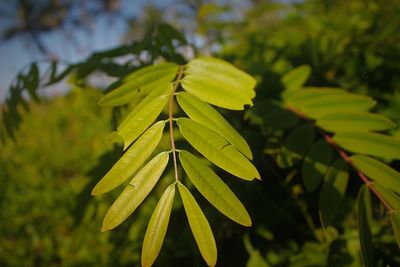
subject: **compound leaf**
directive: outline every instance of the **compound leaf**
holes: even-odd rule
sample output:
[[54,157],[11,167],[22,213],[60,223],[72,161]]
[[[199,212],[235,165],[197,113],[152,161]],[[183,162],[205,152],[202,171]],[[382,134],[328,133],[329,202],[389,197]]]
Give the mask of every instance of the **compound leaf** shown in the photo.
[[97,195],[102,194],[109,191],[113,189],[122,183],[132,175],[146,160],[151,154],[160,142],[165,124],[166,123],[161,121],[155,124],[146,131],[125,153],[110,170],[97,184],[92,191],[92,195]]
[[219,134],[234,146],[247,157],[251,159],[252,155],[251,151],[247,143],[244,139],[223,117],[213,107],[206,103],[200,100],[196,97],[188,93],[182,93],[177,96],[177,100],[180,106],[187,115],[193,120],[199,123],[212,129]]
[[240,201],[224,182],[201,160],[196,157],[189,152],[185,151],[180,151],[179,157],[183,168],[193,184],[206,199],[222,213],[234,221],[245,226],[251,226],[251,218]]
[[400,159],[400,141],[399,139],[381,134],[368,132],[358,132],[348,132],[338,133],[334,135],[333,139],[338,145],[351,152],[376,156],[391,159]]
[[210,226],[207,220],[196,201],[188,189],[182,184],[178,182],[178,187],[182,200],[183,205],[189,222],[189,224],[201,254],[204,259],[209,266],[215,266],[217,259],[217,250],[215,240]]
[[110,230],[114,228],[124,221],[143,201],[151,191],[161,176],[168,162],[169,156],[168,152],[162,152],[156,156],[143,167],[135,176],[109,209],[103,221],[102,231]]
[[169,185],[161,197],[150,219],[145,235],[142,248],[142,252],[141,261],[142,267],[152,266],[156,259],[160,251],[166,234],[173,203],[175,192],[175,184]]
[[382,162],[373,158],[361,155],[354,155],[350,158],[355,167],[362,172],[371,179],[385,187],[396,192],[396,193],[400,194],[400,173],[395,170]]
[[246,180],[251,180],[255,178],[260,179],[258,171],[247,158],[222,137],[207,127],[187,118],[182,118],[178,120],[178,125],[181,133],[186,140],[196,149],[208,159],[215,164],[225,170],[236,176]]

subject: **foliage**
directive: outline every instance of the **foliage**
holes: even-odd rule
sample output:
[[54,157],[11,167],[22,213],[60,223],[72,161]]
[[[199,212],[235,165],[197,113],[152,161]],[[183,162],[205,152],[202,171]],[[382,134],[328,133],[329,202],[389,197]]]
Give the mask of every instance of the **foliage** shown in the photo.
[[[197,58],[182,66],[166,63],[142,68],[124,77],[121,85],[100,99],[99,104],[105,106],[119,106],[133,101],[138,98],[143,98],[124,118],[113,135],[113,140],[119,137],[123,140],[125,153],[120,159],[93,189],[92,194],[99,195],[111,190],[133,177],[124,190],[109,209],[104,219],[102,231],[111,230],[120,224],[134,212],[152,190],[162,175],[172,153],[175,179],[165,190],[150,220],[144,239],[142,251],[142,266],[151,266],[155,262],[164,240],[174,199],[175,190],[177,186],[193,234],[202,256],[209,266],[215,266],[217,259],[217,250],[213,234],[209,224],[197,202],[178,175],[177,153],[184,171],[194,185],[205,198],[221,212],[231,219],[245,226],[251,226],[251,220],[245,208],[225,183],[199,158],[188,151],[176,148],[173,121],[177,123],[182,137],[194,148],[210,161],[226,171],[244,180],[260,179],[259,173],[248,159],[253,157],[246,142],[210,104],[231,109],[243,109],[244,105],[252,104],[255,82],[250,76],[224,61],[213,58]],[[145,163],[160,143],[165,125],[168,121],[171,150],[159,152],[153,159]],[[178,103],[190,118],[174,118],[174,99],[176,95]],[[168,103],[168,119],[154,122],[167,104]],[[185,91],[178,91],[181,87]]]
[[[169,121],[169,111],[164,108],[169,99],[171,87],[151,85],[153,94],[136,92],[138,82],[174,81],[180,65],[190,66],[180,48],[187,44],[181,34],[169,25],[159,32],[157,25],[149,29],[144,39],[112,50],[97,53],[81,63],[70,66],[60,62],[49,65],[51,79],[43,73],[38,62],[39,86],[35,86],[36,66],[29,66],[17,75],[2,113],[2,135],[5,141],[2,150],[2,187],[2,220],[11,222],[2,226],[1,265],[10,266],[26,265],[67,266],[74,265],[125,266],[137,264],[149,265],[158,256],[156,266],[203,266],[204,262],[193,241],[190,226],[196,233],[207,220],[219,251],[218,266],[396,266],[400,264],[398,253],[399,231],[399,103],[398,56],[400,49],[398,39],[398,2],[393,0],[383,4],[378,1],[324,1],[312,0],[294,4],[255,1],[239,22],[226,20],[229,7],[209,3],[198,9],[197,19],[201,20],[196,38],[204,38],[206,45],[195,49],[207,53],[206,48],[257,78],[256,98],[252,89],[238,94],[247,105],[254,101],[254,107],[245,111],[228,111],[208,104],[240,109],[244,106],[235,99],[226,105],[227,97],[217,97],[230,86],[250,86],[250,80],[235,84],[236,76],[230,77],[211,94],[202,94],[201,86],[216,87],[212,80],[193,77],[181,82],[172,107],[175,142],[180,149],[177,159],[179,181],[186,186],[176,189],[173,163],[167,162],[162,179],[158,177],[171,144],[170,137],[166,134],[148,139],[150,146],[136,150],[145,152],[134,158],[137,162],[129,166],[138,170],[135,185],[149,188],[158,183],[131,217],[110,233],[97,233],[101,225],[96,226],[112,203],[123,191],[117,188],[105,196],[90,200],[90,191],[101,176],[105,175],[121,155],[122,146],[127,146],[122,157],[140,140],[142,132]],[[99,110],[94,106],[100,96],[90,90],[77,91],[63,99],[31,103],[35,98],[42,99],[39,88],[50,81],[57,83],[68,75],[75,89],[86,87],[99,71],[118,79],[107,88],[101,104],[119,88],[132,93],[129,102],[120,107]],[[222,157],[212,158],[210,143],[196,144],[199,136],[219,144],[226,139],[248,163],[251,157],[263,181],[257,183],[235,182],[219,161]],[[70,110],[73,94],[83,101],[79,111],[88,109],[92,119],[81,123],[73,138],[63,136],[86,113]],[[214,254],[211,238],[203,240],[194,238],[211,265]],[[142,71],[165,66],[166,80],[139,75]],[[117,130],[108,140],[119,142],[115,147],[104,145],[104,137],[109,130],[108,118]],[[74,194],[64,193],[65,175],[72,172],[78,177],[67,180],[74,186]],[[42,115],[36,115],[37,105],[58,123],[46,125]],[[249,225],[250,215],[252,228],[245,228],[221,217],[208,201],[228,217],[242,225]],[[190,151],[197,150],[221,168],[216,168]],[[208,67],[204,77],[216,77],[223,72]],[[49,108],[61,101],[67,101],[64,108],[54,110]],[[188,210],[200,210],[204,216],[194,218]],[[241,205],[246,206],[248,217],[236,212]],[[129,175],[118,176],[129,189]],[[145,163],[151,156],[151,145],[158,157]],[[219,191],[225,191],[225,202],[216,196]],[[14,144],[6,138],[12,134],[16,136]],[[202,227],[207,236],[211,237],[209,227]],[[191,119],[178,119],[179,114],[185,114]],[[115,173],[133,172],[128,167]],[[141,179],[147,171],[152,180]],[[160,113],[161,121],[151,126]],[[133,60],[125,61],[123,56],[133,56]],[[90,128],[93,119],[99,127]],[[10,257],[16,250],[21,257]],[[167,41],[159,35],[166,31]],[[126,192],[138,199],[145,197]],[[185,203],[175,195],[184,195]],[[236,170],[235,174],[251,179]],[[137,115],[144,119],[138,124]],[[25,114],[28,107],[33,113]],[[141,258],[142,239],[144,254]],[[188,216],[190,225],[184,224]],[[16,132],[18,122],[22,127]],[[123,127],[132,123],[135,127]]]

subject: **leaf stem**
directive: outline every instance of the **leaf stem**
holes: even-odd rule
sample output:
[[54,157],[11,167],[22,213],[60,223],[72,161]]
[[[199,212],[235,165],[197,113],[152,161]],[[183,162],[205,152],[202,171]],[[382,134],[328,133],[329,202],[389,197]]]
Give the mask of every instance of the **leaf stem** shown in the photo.
[[177,182],[179,181],[177,163],[176,151],[174,139],[173,124],[174,119],[173,116],[173,103],[175,92],[179,85],[179,81],[180,81],[183,75],[184,70],[183,66],[180,66],[179,72],[177,77],[174,83],[169,102],[169,117],[170,138],[171,147],[173,158],[174,169],[175,177],[175,181]]
[[[374,185],[365,175],[365,174],[358,170],[351,160],[348,154],[341,148],[338,145],[332,138],[329,134],[327,134],[324,130],[313,124],[314,126],[328,143],[335,149],[344,161],[348,164],[356,171],[358,176],[371,192],[375,193],[374,194],[383,205],[390,215],[394,211],[392,207],[377,190]],[[312,120],[303,113],[295,108],[291,106],[286,106],[287,109],[292,112],[305,121],[312,123]]]

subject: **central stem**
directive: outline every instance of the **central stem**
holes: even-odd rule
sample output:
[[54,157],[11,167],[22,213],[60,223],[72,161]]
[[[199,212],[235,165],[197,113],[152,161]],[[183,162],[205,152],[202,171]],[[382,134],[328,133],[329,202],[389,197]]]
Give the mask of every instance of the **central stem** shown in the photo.
[[175,176],[175,180],[178,181],[179,180],[178,175],[177,161],[175,144],[174,140],[173,123],[173,101],[175,92],[179,85],[179,83],[183,75],[183,66],[181,66],[177,77],[174,83],[171,94],[169,102],[169,119],[170,137],[171,147],[173,158],[174,170]]

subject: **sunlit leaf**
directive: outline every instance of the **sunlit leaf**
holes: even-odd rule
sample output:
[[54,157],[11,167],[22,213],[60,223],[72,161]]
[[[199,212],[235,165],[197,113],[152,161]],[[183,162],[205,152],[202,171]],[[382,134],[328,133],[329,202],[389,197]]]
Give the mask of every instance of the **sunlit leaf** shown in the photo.
[[92,191],[92,195],[97,195],[102,194],[109,191],[113,189],[122,183],[132,175],[133,175],[138,168],[142,165],[151,154],[160,142],[165,124],[165,122],[158,122],[151,127],[133,144],[102,179],[99,182]]
[[382,134],[366,132],[344,132],[342,133],[338,133],[334,135],[333,139],[338,145],[351,152],[376,156],[391,159],[400,159],[400,139],[388,136]]
[[400,217],[398,212],[393,212],[391,213],[390,214],[390,218],[392,226],[395,236],[396,241],[400,249]]
[[318,126],[328,131],[335,132],[358,131],[380,131],[389,129],[395,127],[395,125],[392,121],[385,117],[377,114],[368,113],[364,112],[337,112],[339,113],[328,114],[318,119],[316,123]]
[[124,142],[124,149],[125,149],[150,126],[159,115],[167,103],[169,98],[167,95],[162,95],[150,101],[147,105],[143,106],[140,110],[134,110],[121,122],[121,126],[117,130],[117,134],[123,138]]
[[311,70],[310,66],[306,65],[302,65],[292,70],[288,73],[283,76],[282,78],[282,82],[287,91],[297,90],[301,88],[307,80],[311,74]]
[[208,104],[200,100],[194,96],[188,93],[182,93],[177,96],[177,100],[179,104],[185,113],[193,120],[199,123],[212,129],[219,134],[234,146],[241,152],[249,158],[252,159],[252,154],[250,149],[247,143],[241,135],[212,107]]
[[175,192],[175,184],[171,184],[173,185],[168,186],[159,201],[152,215],[146,231],[143,243],[141,261],[142,267],[152,266],[156,259],[160,251],[166,234],[173,203]]
[[208,159],[216,165],[238,177],[248,180],[251,180],[255,178],[260,179],[258,171],[247,158],[222,137],[210,129],[192,120],[185,118],[178,119],[178,125],[181,133],[188,142],[196,149]]
[[204,259],[209,266],[215,266],[217,259],[217,250],[215,240],[210,226],[207,220],[196,201],[188,189],[182,184],[178,182],[178,187],[182,200],[183,205],[189,222],[189,224],[201,254]]
[[328,169],[328,167],[332,160],[332,150],[329,144],[325,140],[321,139],[313,144],[304,160],[302,168],[302,175],[305,187],[309,191],[313,191],[317,188]]
[[385,187],[396,192],[400,195],[400,173],[395,170],[382,162],[370,157],[365,156],[361,155],[352,155],[351,160],[355,167],[371,179]]
[[245,105],[252,105],[252,99],[255,95],[254,89],[255,81],[252,77],[228,63],[218,59],[210,58],[199,58],[189,62],[185,71],[185,76],[181,81],[183,89],[202,100],[211,104],[222,107],[235,110],[243,110]]
[[114,228],[124,221],[127,217],[135,211],[135,210],[143,201],[151,191],[161,176],[168,162],[169,156],[168,152],[162,152],[155,157],[144,166],[134,177],[109,209],[103,221],[102,231],[110,230]]
[[202,161],[187,151],[180,151],[179,157],[183,168],[194,185],[204,197],[222,213],[234,221],[245,226],[251,226],[251,219],[246,210],[240,201],[224,182]]
[[319,203],[319,207],[321,214],[321,218],[325,225],[331,225],[335,217],[336,213],[340,205],[346,190],[349,177],[349,172],[347,163],[341,159],[337,159],[329,168],[324,178],[324,182],[320,194]]
[[367,187],[365,185],[361,187],[359,192],[357,205],[358,209],[358,223],[360,239],[361,253],[362,257],[363,265],[367,267],[373,267],[373,251],[371,231],[372,217],[372,211],[370,193]]
[[179,66],[170,62],[161,64],[145,67],[136,71],[124,78],[123,83],[121,86],[115,89],[101,98],[98,105],[107,106],[117,106],[125,104],[130,102],[131,100],[139,95],[146,95],[159,86],[160,84],[164,84],[172,81],[175,77],[178,71]]

